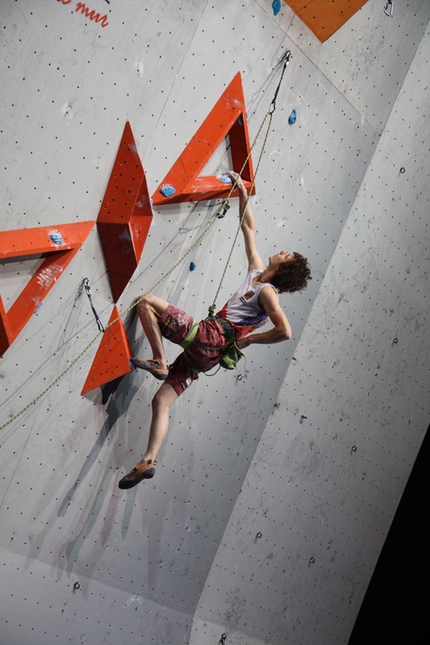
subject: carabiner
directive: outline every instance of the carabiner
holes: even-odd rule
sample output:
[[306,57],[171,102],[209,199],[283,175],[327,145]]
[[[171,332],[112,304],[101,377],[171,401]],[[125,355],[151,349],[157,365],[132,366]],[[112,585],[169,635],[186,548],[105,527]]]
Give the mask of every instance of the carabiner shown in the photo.
[[230,205],[228,201],[226,200],[220,207],[217,212],[216,215],[218,219],[224,218],[226,214],[230,207]]
[[384,12],[387,17],[393,17],[394,6],[392,0],[388,0],[384,8]]
[[83,281],[83,286],[85,290],[88,297],[91,297],[91,290],[88,278],[84,278]]

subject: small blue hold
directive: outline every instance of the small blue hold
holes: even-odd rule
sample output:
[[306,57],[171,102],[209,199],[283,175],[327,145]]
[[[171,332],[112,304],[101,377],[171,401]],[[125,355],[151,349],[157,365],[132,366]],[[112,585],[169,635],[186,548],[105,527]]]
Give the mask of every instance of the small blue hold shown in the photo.
[[296,122],[297,116],[297,114],[296,109],[293,109],[289,117],[288,122],[291,126],[292,125]]
[[281,4],[280,0],[273,0],[272,5],[275,17],[278,14],[281,8]]
[[[242,115],[240,115],[237,121],[240,126],[243,126],[243,122]],[[246,116],[248,119],[248,114],[246,111]]]
[[50,233],[50,238],[55,244],[59,245],[63,244],[63,239],[61,234],[59,233],[52,233],[51,235]]
[[222,174],[224,175],[220,176],[220,180],[224,183],[228,184],[232,184],[233,182],[232,178],[227,174]]
[[193,262],[191,262],[190,265],[190,271],[194,271],[196,267],[196,264]]
[[176,193],[176,189],[172,186],[170,185],[164,185],[160,190],[161,194],[166,197],[167,197]]

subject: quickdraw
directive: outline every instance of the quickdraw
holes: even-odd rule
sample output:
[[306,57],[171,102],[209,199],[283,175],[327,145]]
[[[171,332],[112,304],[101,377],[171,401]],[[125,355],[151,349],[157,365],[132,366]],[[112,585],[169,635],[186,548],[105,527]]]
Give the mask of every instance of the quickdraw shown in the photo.
[[89,299],[90,305],[95,317],[99,331],[103,332],[105,331],[105,327],[104,327],[102,322],[95,309],[92,299],[91,290],[88,278],[84,278],[83,282],[83,286]]

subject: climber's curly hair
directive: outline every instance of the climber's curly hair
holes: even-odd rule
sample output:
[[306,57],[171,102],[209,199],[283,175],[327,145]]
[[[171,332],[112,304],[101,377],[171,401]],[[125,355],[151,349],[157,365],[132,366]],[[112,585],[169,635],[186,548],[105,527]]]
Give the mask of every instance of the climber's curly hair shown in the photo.
[[270,281],[280,293],[288,292],[292,293],[296,291],[302,291],[307,287],[308,281],[312,279],[310,268],[307,259],[297,252],[293,253],[295,260],[290,262],[286,262],[279,265],[277,275]]

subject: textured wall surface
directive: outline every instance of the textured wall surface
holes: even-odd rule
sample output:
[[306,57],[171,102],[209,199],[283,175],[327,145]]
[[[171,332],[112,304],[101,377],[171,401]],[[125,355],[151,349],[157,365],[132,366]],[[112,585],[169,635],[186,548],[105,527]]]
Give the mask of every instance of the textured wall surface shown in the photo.
[[[124,377],[115,389],[80,394],[99,343],[97,326],[81,282],[88,277],[96,310],[106,323],[112,310],[112,298],[96,227],[0,363],[0,502],[2,570],[0,636],[5,645],[72,643],[217,644],[225,633],[229,645],[346,643],[429,420],[428,270],[429,266],[429,89],[426,80],[430,54],[429,4],[413,0],[386,18],[382,3],[371,0],[325,43],[321,44],[285,4],[276,18],[268,0],[167,3],[134,0],[86,3],[101,19],[82,14],[76,2],[5,0],[1,7],[1,231],[96,220],[126,122],[130,121],[152,194],[237,72],[242,76],[251,140],[256,137],[281,75],[283,54],[290,49],[293,58],[286,70],[252,198],[260,252],[265,258],[279,249],[298,250],[309,258],[314,277],[307,291],[281,300],[293,329],[292,341],[269,347],[253,346],[237,372],[203,376],[172,407],[170,432],[159,456],[156,477],[128,492],[116,486],[145,450],[156,381],[138,371]],[[217,204],[205,202],[157,207],[140,262],[118,305],[122,311],[166,275],[156,292],[200,319],[207,316],[236,231],[236,199],[229,212],[171,272],[213,217]],[[25,257],[0,263],[0,294],[7,310],[36,270],[41,258]],[[217,304],[221,306],[246,271],[243,244],[237,243]],[[126,327],[134,351],[141,356],[149,350],[139,323],[126,316]],[[207,174],[221,175],[229,165],[228,151],[221,147],[207,166]],[[287,124],[292,108],[298,111],[295,125]],[[263,143],[260,135],[253,154],[255,163]],[[178,352],[169,346],[169,360]]]

